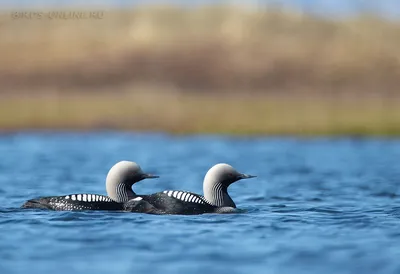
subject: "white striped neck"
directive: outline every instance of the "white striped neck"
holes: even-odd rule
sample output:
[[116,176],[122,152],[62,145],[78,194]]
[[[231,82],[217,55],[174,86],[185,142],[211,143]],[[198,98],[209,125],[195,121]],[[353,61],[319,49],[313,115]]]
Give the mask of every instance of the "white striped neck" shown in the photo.
[[230,196],[227,191],[227,187],[229,187],[224,184],[219,182],[215,182],[210,185],[207,185],[207,187],[203,187],[204,195],[205,199],[212,205],[220,207],[231,207],[236,208],[236,206],[234,202]]
[[117,202],[121,203],[129,201],[129,200],[134,198],[137,196],[136,193],[134,193],[131,186],[124,183],[118,183],[115,187],[115,192],[110,194],[114,195],[112,196],[109,194],[110,198]]

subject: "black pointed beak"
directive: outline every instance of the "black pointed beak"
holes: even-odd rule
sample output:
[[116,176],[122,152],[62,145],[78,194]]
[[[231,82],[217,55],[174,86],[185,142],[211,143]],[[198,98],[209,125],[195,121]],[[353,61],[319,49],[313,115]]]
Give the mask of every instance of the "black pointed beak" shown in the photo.
[[144,179],[159,178],[159,176],[157,175],[145,173],[142,175]]
[[258,176],[247,174],[240,174],[239,177],[239,179],[247,179],[256,177]]

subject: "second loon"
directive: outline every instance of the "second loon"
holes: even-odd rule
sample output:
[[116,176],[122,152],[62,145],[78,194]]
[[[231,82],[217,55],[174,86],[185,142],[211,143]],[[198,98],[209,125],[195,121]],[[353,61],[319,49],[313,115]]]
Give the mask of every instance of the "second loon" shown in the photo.
[[137,163],[129,161],[120,161],[113,166],[108,172],[106,180],[106,188],[108,196],[96,194],[74,194],[59,196],[43,197],[26,201],[22,206],[22,208],[37,208],[63,211],[82,210],[122,210],[125,202],[138,196],[132,189],[133,184],[144,179],[153,178],[158,178],[159,176],[146,173],[145,174]]
[[233,183],[242,179],[252,178],[257,176],[240,173],[230,165],[224,163],[220,163],[213,166],[206,174],[203,183],[203,188],[204,196],[185,191],[177,191],[169,190],[149,195],[139,196],[125,203],[124,208],[127,211],[154,214],[181,214],[188,215],[208,213],[223,213],[236,212],[236,205],[228,193],[227,188]]

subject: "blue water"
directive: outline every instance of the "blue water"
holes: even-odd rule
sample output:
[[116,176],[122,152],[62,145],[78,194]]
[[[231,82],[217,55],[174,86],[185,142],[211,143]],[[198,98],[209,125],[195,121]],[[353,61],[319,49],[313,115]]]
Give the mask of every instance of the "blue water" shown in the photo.
[[[400,140],[358,139],[234,138],[213,136],[193,137],[116,133],[66,134],[44,134],[16,134],[0,136],[0,273],[97,273],[254,273],[400,273]],[[203,176],[210,166],[219,162],[228,162],[241,172],[259,175],[256,179],[240,181],[230,187],[230,193],[239,208],[246,209],[247,213],[224,215],[210,214],[194,216],[156,216],[133,213],[111,212],[57,212],[19,209],[20,205],[29,198],[47,195],[59,195],[81,192],[105,194],[105,177],[112,164],[123,159],[137,161],[145,171],[160,174],[160,179],[143,181],[135,185],[135,191],[145,194],[168,189],[186,190],[201,193]]]

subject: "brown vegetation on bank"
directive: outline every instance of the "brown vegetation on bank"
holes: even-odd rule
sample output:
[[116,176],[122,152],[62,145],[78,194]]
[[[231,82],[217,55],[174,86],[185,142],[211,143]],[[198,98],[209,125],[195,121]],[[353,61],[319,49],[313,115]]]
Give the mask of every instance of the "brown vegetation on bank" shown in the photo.
[[9,12],[4,12],[0,17],[0,128],[4,130],[33,129],[89,129],[110,128],[130,130],[158,130],[187,133],[213,132],[218,133],[264,134],[400,134],[400,24],[366,15],[337,21],[314,17],[299,13],[269,9],[259,10],[216,6],[193,9],[174,7],[144,7],[123,11],[105,11],[102,19],[13,19]]
[[62,88],[114,88],[121,86],[140,84],[174,87],[183,91],[213,90],[248,91],[266,92],[277,91],[288,93],[303,91],[322,93],[326,92],[377,93],[397,93],[400,82],[400,24],[365,16],[335,22],[298,13],[280,12],[273,10],[250,10],[224,6],[193,9],[185,9],[177,7],[141,8],[124,11],[105,11],[102,19],[57,19],[13,19],[6,13],[2,15],[0,30],[1,37],[0,44],[0,80],[4,88],[17,88],[42,89],[47,87]]

